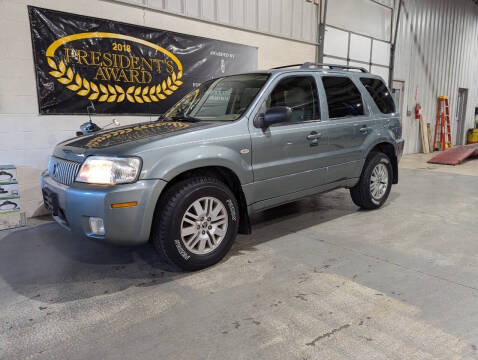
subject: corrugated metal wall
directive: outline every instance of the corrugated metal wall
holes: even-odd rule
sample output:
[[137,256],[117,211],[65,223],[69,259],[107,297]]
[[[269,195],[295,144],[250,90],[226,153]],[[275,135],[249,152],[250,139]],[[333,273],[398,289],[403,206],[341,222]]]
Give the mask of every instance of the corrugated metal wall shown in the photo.
[[[449,97],[453,139],[454,143],[457,135],[456,121],[457,97],[459,88],[468,89],[468,97],[465,130],[473,126],[474,120],[474,109],[478,104],[478,6],[471,0],[404,0],[398,32],[394,79],[405,81],[404,112],[402,116],[403,126],[403,136],[406,140],[405,153],[413,153],[422,151],[419,129],[419,125],[414,116],[414,111],[417,101],[422,105],[425,118],[431,125],[434,130],[438,95],[444,95]],[[406,109],[411,110],[411,116],[407,117]]]
[[309,1],[303,0],[113,0],[126,3],[183,16],[261,33],[316,44],[318,40],[318,0]]

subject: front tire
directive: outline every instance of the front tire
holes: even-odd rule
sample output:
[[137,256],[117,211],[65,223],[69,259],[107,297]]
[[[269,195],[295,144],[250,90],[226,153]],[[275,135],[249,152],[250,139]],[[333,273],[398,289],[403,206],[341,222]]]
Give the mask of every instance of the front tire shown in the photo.
[[354,203],[361,208],[370,210],[380,208],[386,201],[391,190],[393,176],[393,171],[390,160],[386,154],[379,152],[373,152],[368,157],[363,170],[359,181],[357,185],[350,189],[351,196]]
[[230,249],[237,234],[239,221],[239,208],[234,195],[225,184],[214,178],[201,176],[181,181],[171,187],[160,199],[161,203],[157,209],[153,225],[152,240],[155,247],[164,260],[183,270],[198,270],[213,265],[222,259]]

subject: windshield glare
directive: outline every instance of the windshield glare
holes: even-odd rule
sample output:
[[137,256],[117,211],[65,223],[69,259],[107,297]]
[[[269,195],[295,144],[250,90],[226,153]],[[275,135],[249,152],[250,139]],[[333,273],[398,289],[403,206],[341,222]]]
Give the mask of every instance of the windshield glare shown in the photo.
[[207,81],[203,83],[196,89],[190,92],[164,114],[164,117],[171,119],[183,117],[190,117],[202,120],[211,121],[232,121],[237,119],[244,113],[268,79],[269,74],[246,74],[242,75],[235,75]]

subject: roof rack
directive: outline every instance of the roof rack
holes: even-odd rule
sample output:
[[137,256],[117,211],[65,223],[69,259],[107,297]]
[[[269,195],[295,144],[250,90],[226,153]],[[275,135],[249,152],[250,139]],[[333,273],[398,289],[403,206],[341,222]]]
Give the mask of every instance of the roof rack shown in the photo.
[[301,67],[305,64],[290,64],[292,65],[287,65],[270,68],[273,69],[280,69],[292,67],[297,67],[297,66]]
[[309,69],[313,67],[327,67],[332,70],[358,70],[364,73],[368,73],[368,72],[365,68],[352,66],[334,64],[318,63],[310,62],[306,62],[302,64],[294,64],[281,66],[272,68],[273,69],[280,69],[294,67],[300,67],[300,69]]

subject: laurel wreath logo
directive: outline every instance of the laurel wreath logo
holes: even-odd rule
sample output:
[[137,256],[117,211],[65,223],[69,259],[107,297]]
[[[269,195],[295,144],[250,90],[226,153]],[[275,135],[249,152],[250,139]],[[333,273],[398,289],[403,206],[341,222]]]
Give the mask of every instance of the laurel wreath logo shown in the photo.
[[175,91],[184,83],[180,80],[182,77],[182,71],[174,72],[159,84],[151,86],[129,86],[126,90],[119,85],[103,84],[90,81],[75,72],[71,67],[67,67],[62,60],[58,65],[52,57],[47,57],[48,64],[53,70],[48,73],[57,79],[57,81],[66,86],[70,90],[81,96],[88,96],[88,100],[95,100],[101,102],[123,102],[126,98],[129,102],[141,104],[160,101],[165,99]]

